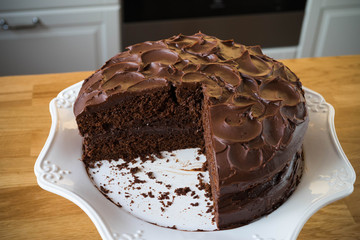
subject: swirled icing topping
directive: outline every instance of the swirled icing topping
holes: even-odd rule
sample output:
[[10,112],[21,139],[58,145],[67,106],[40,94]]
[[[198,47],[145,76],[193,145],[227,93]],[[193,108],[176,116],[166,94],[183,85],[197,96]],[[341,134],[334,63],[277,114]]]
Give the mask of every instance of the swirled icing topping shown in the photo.
[[211,136],[213,142],[220,187],[256,179],[260,176],[266,176],[284,166],[301,147],[303,135],[306,129],[307,117],[304,95],[300,82],[296,75],[281,63],[263,54],[258,46],[246,46],[236,43],[232,40],[222,40],[200,33],[190,36],[179,35],[159,41],[141,43],[128,47],[127,51],[120,53],[112,58],[101,68],[85,81],[74,107],[74,112],[77,117],[87,108],[98,105],[114,97],[120,97],[130,92],[140,92],[168,85],[179,86],[185,83],[196,83],[201,85],[206,102],[209,106],[209,112]]

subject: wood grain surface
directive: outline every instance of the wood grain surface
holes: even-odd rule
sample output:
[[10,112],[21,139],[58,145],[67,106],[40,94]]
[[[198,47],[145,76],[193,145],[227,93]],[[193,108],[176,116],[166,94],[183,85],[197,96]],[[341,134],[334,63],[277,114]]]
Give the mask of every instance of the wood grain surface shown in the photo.
[[[71,202],[59,196],[41,189],[37,184],[33,168],[36,160],[45,142],[49,132],[51,121],[49,110],[49,102],[63,89],[89,76],[90,72],[0,77],[0,147],[1,151],[0,160],[0,239],[100,239],[98,232],[89,218],[81,209]],[[360,55],[356,56],[348,56],[284,60],[283,62],[299,76],[305,86],[323,95],[327,102],[333,105],[335,109],[335,124],[338,137],[344,151],[358,175],[360,170]],[[311,217],[302,229],[298,239],[360,239],[360,181],[357,177],[353,194],[341,200],[335,202],[323,208]]]

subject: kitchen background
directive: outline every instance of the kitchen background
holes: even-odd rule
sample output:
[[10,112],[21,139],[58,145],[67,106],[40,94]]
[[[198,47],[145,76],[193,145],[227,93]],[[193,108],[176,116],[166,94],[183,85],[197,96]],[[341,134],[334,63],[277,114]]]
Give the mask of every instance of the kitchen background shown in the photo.
[[0,76],[11,75],[65,72],[96,70],[108,59],[129,45],[148,40],[157,40],[181,33],[191,35],[199,31],[223,39],[233,39],[237,42],[248,45],[261,45],[264,49],[264,53],[276,59],[329,56],[360,54],[360,0],[299,0],[295,1],[281,0],[256,0],[250,1],[228,0],[190,0],[177,1],[155,0],[51,0],[0,0]]

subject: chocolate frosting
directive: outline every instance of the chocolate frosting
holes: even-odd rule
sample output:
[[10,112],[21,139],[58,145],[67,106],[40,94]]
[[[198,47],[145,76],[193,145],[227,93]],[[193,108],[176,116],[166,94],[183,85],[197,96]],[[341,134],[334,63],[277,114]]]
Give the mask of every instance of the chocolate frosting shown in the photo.
[[219,191],[220,195],[242,191],[251,185],[264,182],[285,166],[301,148],[303,137],[307,127],[308,119],[303,91],[298,77],[283,64],[263,54],[259,46],[246,46],[236,43],[232,40],[222,40],[200,33],[190,36],[178,35],[164,40],[142,43],[131,46],[111,59],[101,68],[85,81],[74,106],[75,117],[81,114],[87,109],[89,111],[107,101],[121,101],[121,96],[131,93],[139,93],[170,84],[176,87],[183,84],[194,83],[201,84],[205,98],[209,107],[210,129],[210,134],[213,144]]

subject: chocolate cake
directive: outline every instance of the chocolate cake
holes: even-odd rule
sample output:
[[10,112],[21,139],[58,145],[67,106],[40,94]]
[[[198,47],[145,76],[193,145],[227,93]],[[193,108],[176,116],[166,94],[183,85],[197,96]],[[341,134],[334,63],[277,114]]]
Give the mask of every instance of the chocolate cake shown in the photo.
[[302,143],[309,119],[307,113],[302,85],[297,76],[283,64],[263,54],[259,46],[246,46],[236,43],[232,40],[222,40],[200,33],[190,36],[179,35],[159,41],[149,41],[131,46],[111,59],[84,82],[74,105],[74,112],[80,133],[84,137],[82,159],[86,166],[91,168],[100,160],[108,159],[130,161],[138,157],[142,158],[165,151],[193,148],[199,148],[206,156],[205,166],[209,172],[215,219],[218,229],[232,228],[246,224],[273,211],[287,199],[295,189],[301,177],[303,168]]

